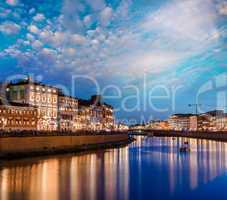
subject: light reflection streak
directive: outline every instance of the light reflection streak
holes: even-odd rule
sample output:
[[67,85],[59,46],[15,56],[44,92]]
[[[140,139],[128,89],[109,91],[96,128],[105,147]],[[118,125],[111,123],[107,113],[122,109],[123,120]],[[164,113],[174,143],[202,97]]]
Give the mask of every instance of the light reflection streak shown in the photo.
[[[155,165],[158,169],[154,172],[161,177],[167,177],[167,182],[163,183],[162,180],[158,181],[157,186],[161,187],[166,184],[170,194],[174,194],[179,190],[186,188],[194,190],[203,184],[213,181],[215,178],[224,174],[227,168],[226,156],[227,144],[220,142],[205,140],[178,138],[174,140],[171,138],[153,138],[139,137],[137,141],[132,144],[128,147],[80,154],[74,156],[70,155],[51,158],[35,159],[30,159],[18,161],[10,161],[0,169],[0,200],[7,200],[14,199],[18,194],[20,199],[44,200],[77,199],[75,200],[86,199],[96,200],[103,199],[113,200],[116,199],[128,199],[133,196],[131,186],[136,183],[136,189],[134,198],[139,197],[143,194],[144,189],[150,180],[146,180],[146,170],[151,168]],[[189,141],[191,152],[187,154],[181,154],[178,149],[185,141]],[[133,182],[135,173],[137,182]],[[146,163],[147,169],[143,169]],[[162,175],[163,171],[167,174]]]

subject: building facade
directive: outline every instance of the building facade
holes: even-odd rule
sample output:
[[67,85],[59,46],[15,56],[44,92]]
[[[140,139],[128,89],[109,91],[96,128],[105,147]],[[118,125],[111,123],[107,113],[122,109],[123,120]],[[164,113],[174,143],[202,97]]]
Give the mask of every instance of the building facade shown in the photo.
[[100,95],[93,95],[90,100],[79,100],[78,113],[78,123],[80,127],[80,129],[87,130],[94,130],[98,131],[103,130],[113,130],[114,128],[114,120],[113,107],[107,104],[102,102],[101,97]]
[[59,130],[64,131],[75,131],[79,129],[78,122],[77,124],[78,106],[78,101],[76,98],[69,96],[67,96],[62,93],[60,94],[59,95],[58,114],[58,116]]
[[6,105],[0,103],[0,130],[11,131],[23,131],[25,130],[29,131],[33,131],[37,130],[38,120],[38,112],[37,108],[33,107],[28,107],[30,106],[20,104]]
[[[92,96],[90,100],[80,100],[74,97],[65,95],[60,89],[47,85],[33,81],[29,78],[17,81],[4,84],[4,90],[1,90],[1,96],[4,96],[4,98],[9,105],[16,104],[22,108],[24,104],[25,109],[31,110],[33,107],[36,108],[37,115],[36,118],[37,119],[36,130],[41,131],[66,131],[70,132],[80,130],[92,130],[96,131],[105,130],[112,130],[115,128],[114,123],[114,118],[113,107],[107,104],[102,102],[102,98],[100,95],[96,95]],[[0,113],[2,128],[5,121]]]
[[168,130],[170,129],[168,121],[156,120],[158,121],[152,121],[146,124],[146,129],[161,130]]
[[193,115],[191,114],[175,114],[171,116],[168,120],[168,122],[170,129],[175,130],[180,130],[178,131],[185,130],[189,130],[190,128],[190,117]]
[[37,129],[41,131],[53,131],[57,130],[58,126],[57,116],[58,114],[58,89],[54,87],[39,83],[35,82],[28,78],[29,79],[19,81],[14,83],[9,83],[6,89],[6,94],[10,102],[15,103],[21,104],[25,104],[37,107],[38,111],[39,120]]

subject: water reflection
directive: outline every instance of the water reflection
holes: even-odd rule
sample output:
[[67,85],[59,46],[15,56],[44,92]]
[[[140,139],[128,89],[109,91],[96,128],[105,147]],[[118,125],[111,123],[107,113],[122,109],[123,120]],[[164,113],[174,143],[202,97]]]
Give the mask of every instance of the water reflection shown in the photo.
[[[184,193],[195,191],[202,186],[213,181],[218,177],[224,175],[227,168],[226,155],[227,147],[226,143],[204,140],[179,138],[174,140],[171,138],[156,138],[138,137],[136,142],[127,147],[76,155],[67,155],[48,158],[38,158],[6,162],[1,164],[0,173],[0,200],[22,199],[25,200],[30,199],[34,200],[87,199],[95,200],[106,199],[111,200],[120,199],[144,199],[150,194],[154,199],[167,198],[171,198]],[[189,142],[191,150],[190,154],[185,154],[179,153],[179,148],[185,141]]]

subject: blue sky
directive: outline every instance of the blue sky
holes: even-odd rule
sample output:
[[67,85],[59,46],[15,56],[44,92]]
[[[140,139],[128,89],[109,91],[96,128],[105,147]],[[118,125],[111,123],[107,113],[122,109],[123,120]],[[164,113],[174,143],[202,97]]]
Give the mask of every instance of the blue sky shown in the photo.
[[116,114],[118,119],[134,119],[138,121],[142,119],[165,119],[170,113],[181,112],[193,112],[187,105],[197,101],[203,105],[202,111],[211,109],[221,105],[225,106],[226,102],[224,91],[226,91],[227,47],[227,1],[219,0],[95,0],[0,0],[0,64],[1,82],[12,76],[20,76],[26,74],[30,74],[36,79],[46,83],[56,85],[82,98],[88,98],[91,94],[96,93],[96,87],[91,80],[96,80],[101,90],[100,93],[104,92],[105,100],[118,108]]

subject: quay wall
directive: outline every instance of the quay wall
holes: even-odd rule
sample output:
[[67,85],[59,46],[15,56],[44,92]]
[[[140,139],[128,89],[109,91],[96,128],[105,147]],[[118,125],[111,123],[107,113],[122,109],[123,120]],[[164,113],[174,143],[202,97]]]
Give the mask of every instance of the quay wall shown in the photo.
[[160,137],[186,137],[190,138],[205,139],[212,140],[223,141],[227,141],[227,132],[217,132],[199,131],[187,131],[189,132],[181,131],[172,131],[154,130],[150,130],[150,131],[143,132],[148,135],[152,135]]
[[37,136],[15,137],[0,137],[0,158],[22,157],[26,156],[41,155],[56,153],[71,152],[83,150],[87,149],[111,147],[115,145],[125,144],[129,142],[129,138],[128,134],[122,133],[117,134],[99,135],[91,135],[69,136]]

